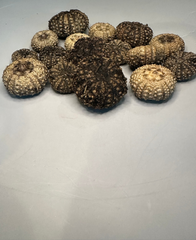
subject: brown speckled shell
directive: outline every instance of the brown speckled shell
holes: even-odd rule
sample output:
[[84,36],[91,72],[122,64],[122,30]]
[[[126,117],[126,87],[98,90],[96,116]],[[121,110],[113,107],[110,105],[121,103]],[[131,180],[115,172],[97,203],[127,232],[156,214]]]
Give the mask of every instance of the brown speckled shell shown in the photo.
[[82,33],[74,33],[67,37],[64,43],[65,48],[68,50],[69,50],[73,49],[76,42],[77,41],[81,38],[88,38],[90,37],[86,34]]
[[104,55],[107,59],[108,58],[113,61],[119,65],[126,64],[127,62],[127,53],[131,48],[130,44],[129,44],[118,39],[113,39],[115,40],[112,40],[107,43],[106,44],[104,50]]
[[74,33],[84,32],[87,28],[89,23],[89,20],[86,14],[77,9],[73,9],[69,11],[63,11],[52,17],[49,21],[49,29],[53,31],[57,34],[59,38],[65,38],[70,35]]
[[24,58],[33,58],[38,60],[38,56],[37,52],[34,51],[29,49],[24,48],[22,49],[17,50],[12,54],[11,58],[13,62],[14,61]]
[[153,33],[152,29],[146,24],[145,26],[144,24],[137,22],[132,22],[127,21],[120,23],[116,28],[116,37],[121,40],[127,42],[133,47],[144,45],[147,45],[150,41],[152,39]]
[[168,69],[160,65],[150,64],[152,65],[145,65],[136,69],[132,74],[130,78],[130,82],[132,90],[137,98],[140,99],[146,100],[161,101],[168,99],[175,89],[176,79],[173,73]]
[[71,62],[65,61],[60,61],[59,63],[54,66],[50,69],[49,80],[54,91],[60,93],[64,94],[73,92],[73,81],[76,67]]
[[53,31],[49,30],[44,30],[36,33],[33,37],[31,41],[31,45],[32,49],[36,51],[36,52],[40,52],[42,50],[46,47],[49,46],[53,47],[58,45],[58,36]]
[[45,86],[47,82],[48,76],[48,71],[46,67],[43,63],[38,60],[37,60],[30,58],[24,58],[13,62],[9,65],[6,68],[3,73],[3,82],[8,91],[11,95],[20,97],[31,96],[35,95],[41,92]]
[[162,52],[162,56],[164,53],[165,59],[173,53],[179,51],[184,51],[185,47],[185,44],[182,38],[179,36],[175,34],[164,33],[156,36],[151,40],[149,44],[154,46],[158,49],[156,50]]
[[168,68],[175,74],[177,81],[181,81],[190,79],[190,78],[196,74],[196,54],[191,52],[184,52],[180,51],[180,52],[173,53],[171,56],[166,59],[163,65]]
[[160,63],[162,59],[162,55],[160,55],[160,52],[152,45],[146,45],[144,46],[139,46],[132,49],[127,52],[127,62],[132,70],[134,70],[139,67],[144,65],[151,64],[158,64]]
[[99,37],[105,40],[110,40],[114,38],[115,37],[116,29],[115,27],[108,23],[104,23],[101,22],[97,23],[96,23],[91,26],[89,30],[89,35],[91,38],[94,37]]
[[57,46],[55,47],[46,47],[40,52],[39,57],[40,61],[42,61],[47,67],[49,69],[63,59],[67,59],[68,55],[68,53],[63,47]]
[[81,63],[78,69],[78,73],[74,81],[74,90],[80,102],[86,106],[91,107],[95,109],[103,109],[111,107],[118,103],[123,97],[127,92],[127,88],[126,79],[123,74],[122,69],[116,65],[112,62],[99,59],[99,60],[93,62]]

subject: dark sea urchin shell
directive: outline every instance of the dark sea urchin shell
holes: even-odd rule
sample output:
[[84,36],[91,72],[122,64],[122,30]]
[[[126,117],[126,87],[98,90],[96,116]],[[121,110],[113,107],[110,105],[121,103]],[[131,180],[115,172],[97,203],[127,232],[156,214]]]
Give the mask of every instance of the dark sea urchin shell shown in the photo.
[[30,58],[24,58],[13,62],[9,65],[6,68],[3,73],[3,82],[8,91],[11,95],[21,97],[28,96],[32,96],[37,94],[41,92],[45,86],[47,82],[48,78],[48,71],[46,67],[43,63],[38,60],[37,60]]
[[49,29],[53,31],[57,34],[59,38],[65,38],[70,35],[74,33],[84,32],[87,28],[89,23],[89,20],[86,14],[77,9],[73,9],[69,11],[63,11],[52,17],[49,21]]
[[49,80],[54,91],[64,94],[73,92],[73,83],[75,71],[75,65],[65,60],[63,61],[59,61],[59,63],[54,66],[50,69]]
[[145,26],[144,24],[137,22],[132,22],[127,21],[120,23],[116,28],[116,37],[121,40],[127,42],[133,47],[144,45],[147,45],[150,41],[152,39],[153,33],[152,29],[146,24]]
[[81,103],[82,103],[86,106],[91,107],[95,109],[103,109],[111,107],[118,103],[123,97],[127,92],[127,87],[126,80],[120,67],[116,65],[111,61],[106,61],[101,59],[91,62],[81,62],[76,76],[74,82],[74,90],[77,96]]
[[37,52],[34,51],[29,49],[24,48],[22,49],[17,50],[12,54],[11,58],[13,62],[14,61],[24,58],[30,58],[37,59],[38,61],[38,56]]
[[192,76],[196,74],[196,54],[191,52],[185,52],[181,51],[179,52],[173,53],[171,56],[166,59],[163,65],[169,69],[175,74],[177,81],[181,81],[190,79]]
[[47,47],[46,47],[40,52],[39,57],[40,61],[42,61],[47,67],[49,69],[63,59],[67,59],[68,55],[69,55],[67,51],[62,47],[58,46],[54,47],[49,47],[51,46]]

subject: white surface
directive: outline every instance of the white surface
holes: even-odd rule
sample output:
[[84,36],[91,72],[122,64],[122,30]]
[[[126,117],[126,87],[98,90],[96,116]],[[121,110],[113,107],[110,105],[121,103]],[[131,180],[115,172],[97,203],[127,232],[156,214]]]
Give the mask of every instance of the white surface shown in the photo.
[[[129,80],[131,73],[128,66],[124,66],[123,70],[128,80],[129,91],[122,102],[111,110],[101,111],[92,111],[82,106],[78,101],[75,95],[63,95],[57,94],[48,86],[39,96],[25,99],[11,98],[1,82],[0,87],[0,222],[0,240],[74,240],[78,239],[91,240],[117,240],[121,239],[134,240],[196,240],[196,89],[196,79],[177,84],[175,92],[169,101],[159,104],[146,103],[135,98],[130,89]],[[0,7],[1,20],[0,27],[1,36],[0,41],[0,67],[1,73],[10,62],[11,54],[17,49],[29,47],[31,39],[35,33],[48,28],[48,20],[53,16],[63,10],[79,9],[88,15],[91,25],[97,22],[107,22],[115,26],[124,21],[138,21],[149,25],[153,30],[155,35],[168,32],[178,34],[185,40],[186,50],[196,52],[196,1],[155,1],[151,0],[123,1],[83,1],[79,0],[65,1],[48,1],[38,0],[34,1],[0,0]]]

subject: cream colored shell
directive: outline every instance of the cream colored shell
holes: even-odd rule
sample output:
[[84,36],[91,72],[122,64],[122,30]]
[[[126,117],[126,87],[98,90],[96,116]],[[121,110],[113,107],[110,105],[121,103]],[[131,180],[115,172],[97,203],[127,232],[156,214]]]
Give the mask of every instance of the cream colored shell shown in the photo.
[[57,46],[58,44],[58,37],[56,33],[51,30],[44,30],[36,33],[33,37],[31,41],[31,45],[32,49],[36,51],[36,52],[40,52],[42,50],[47,46]]
[[71,35],[67,37],[64,43],[65,48],[68,50],[69,50],[73,49],[76,41],[81,38],[86,38],[90,37],[86,34],[80,33],[74,33],[76,34],[71,34]]
[[11,95],[20,97],[31,96],[35,95],[41,92],[45,86],[47,82],[48,76],[48,71],[45,65],[41,62],[32,58],[24,58],[13,62],[9,65],[6,68],[3,73],[3,82],[8,91]]
[[107,40],[109,38],[113,39],[115,35],[116,31],[116,28],[111,25],[112,24],[106,23],[102,23],[98,22],[100,23],[96,23],[90,27],[89,31],[89,35],[91,38],[94,37],[99,37],[105,40]]
[[150,64],[152,65],[145,65],[136,69],[132,74],[130,78],[130,82],[132,90],[137,98],[145,100],[149,100],[160,101],[168,99],[175,89],[176,79],[173,73],[168,69],[160,65]]

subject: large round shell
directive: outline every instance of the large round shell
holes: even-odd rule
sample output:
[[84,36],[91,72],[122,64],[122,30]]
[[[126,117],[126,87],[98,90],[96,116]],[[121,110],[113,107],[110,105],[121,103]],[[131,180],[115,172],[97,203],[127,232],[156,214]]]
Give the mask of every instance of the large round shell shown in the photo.
[[152,39],[153,33],[152,29],[146,24],[146,25],[143,24],[139,22],[132,22],[127,21],[120,23],[116,28],[116,37],[121,40],[127,42],[133,47],[144,45],[147,45],[150,41]]
[[196,54],[191,52],[185,52],[181,51],[179,52],[173,53],[171,56],[166,59],[163,65],[168,68],[175,74],[177,81],[181,81],[190,79],[192,76],[196,74]]
[[38,60],[37,60],[30,58],[24,58],[13,62],[9,65],[6,68],[3,73],[3,82],[8,91],[11,95],[21,97],[28,96],[32,96],[37,94],[41,92],[45,86],[47,82],[48,76],[48,72],[46,67],[43,63]]
[[59,38],[65,38],[70,35],[74,33],[84,32],[87,28],[89,23],[89,20],[86,14],[77,9],[73,9],[69,11],[63,11],[52,17],[49,21],[49,29],[53,31],[57,34]]
[[32,49],[36,51],[36,52],[40,52],[42,50],[46,47],[49,46],[53,47],[58,45],[58,37],[56,33],[50,30],[44,30],[36,33],[33,37],[31,41],[31,45]]
[[184,51],[185,47],[185,44],[183,40],[180,36],[176,35],[177,34],[163,33],[165,34],[160,34],[156,36],[151,40],[149,44],[154,46],[158,49],[156,50],[162,52],[162,56],[164,54],[166,58],[172,54],[173,53],[179,51]]
[[69,50],[73,49],[76,42],[81,38],[88,38],[90,37],[86,34],[82,33],[74,33],[67,37],[64,43],[65,48],[68,50]]
[[90,27],[89,31],[89,35],[91,38],[94,37],[99,37],[105,40],[112,39],[115,37],[116,29],[115,27],[108,23],[99,22],[94,24]]
[[130,78],[130,82],[132,90],[137,98],[145,100],[163,101],[164,100],[168,99],[175,89],[176,79],[173,73],[168,69],[160,65],[150,64],[152,65],[145,65],[136,69],[132,74]]
[[11,58],[13,62],[14,61],[24,58],[31,58],[38,59],[38,56],[37,52],[34,51],[29,49],[24,48],[22,49],[17,50],[12,54]]

